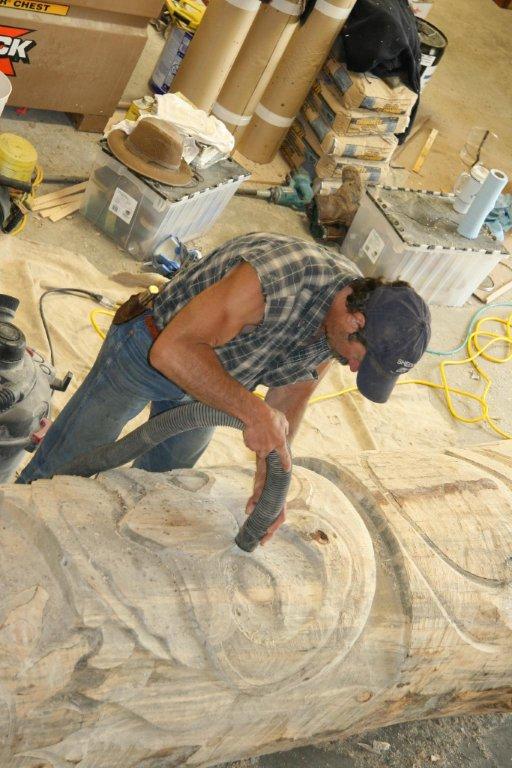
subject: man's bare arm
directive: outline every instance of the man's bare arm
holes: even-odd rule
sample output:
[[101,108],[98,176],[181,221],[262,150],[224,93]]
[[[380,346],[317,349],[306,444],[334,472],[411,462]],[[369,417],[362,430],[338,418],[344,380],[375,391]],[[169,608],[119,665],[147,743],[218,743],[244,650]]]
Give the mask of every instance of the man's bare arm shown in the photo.
[[263,320],[265,304],[257,272],[248,264],[244,263],[234,268],[228,275],[193,298],[171,321],[156,339],[150,351],[149,362],[157,370],[196,399],[239,418],[245,424],[244,438],[248,447],[264,458],[273,449],[279,452],[284,469],[290,469],[290,459],[286,444],[288,425],[283,413],[257,398],[230,375],[221,364],[214,350],[234,338],[247,326],[257,325]]
[[330,360],[320,364],[317,368],[317,378],[310,381],[296,383],[275,388],[272,388],[268,390],[265,400],[270,406],[280,411],[286,416],[289,426],[288,442],[291,443],[299,427],[307,407],[309,401],[321,380],[325,375],[330,366],[331,362]]
[[[267,390],[266,402],[274,408],[281,411],[286,417],[289,425],[288,441],[291,443],[299,427],[311,396],[329,368],[331,361],[326,361],[317,368],[317,379],[305,382],[300,382]],[[266,477],[266,463],[264,458],[257,456],[257,463],[254,481],[253,492],[246,505],[246,513],[251,514],[262,492]],[[286,504],[282,510],[280,515],[270,527],[261,542],[263,544],[271,538],[273,534],[285,520]]]

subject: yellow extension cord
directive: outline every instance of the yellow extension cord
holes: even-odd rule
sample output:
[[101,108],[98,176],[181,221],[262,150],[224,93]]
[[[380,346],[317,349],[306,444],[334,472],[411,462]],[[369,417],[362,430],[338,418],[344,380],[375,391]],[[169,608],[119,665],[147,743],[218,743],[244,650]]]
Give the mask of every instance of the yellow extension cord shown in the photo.
[[[43,171],[41,165],[36,165],[35,172],[35,177],[32,183],[32,189],[30,193],[24,193],[20,192],[16,193],[12,193],[12,197],[22,204],[29,198],[33,197],[43,180]],[[22,232],[26,225],[28,218],[28,214],[25,214],[16,228],[12,230],[9,234],[13,236],[17,235]]]
[[[491,377],[479,366],[477,360],[481,358],[490,362],[500,364],[510,361],[512,357],[512,313],[506,318],[502,318],[493,316],[481,318],[477,323],[474,331],[469,334],[466,345],[468,356],[461,360],[448,360],[440,362],[440,369],[441,383],[418,379],[404,379],[398,381],[398,385],[408,385],[413,384],[443,390],[447,407],[454,419],[466,423],[486,422],[490,428],[503,438],[512,439],[512,434],[506,432],[500,428],[489,414],[489,408],[487,400],[493,381]],[[446,366],[463,365],[470,363],[484,382],[483,394],[479,395],[448,385]],[[459,414],[456,409],[453,400],[453,395],[469,399],[480,405],[480,413],[472,417],[466,417]],[[356,386],[352,386],[339,391],[313,397],[308,403],[311,405],[341,396],[358,390]],[[102,315],[112,317],[114,312],[101,309],[93,309],[89,316],[90,321],[94,328],[101,338],[105,338],[105,333],[96,322],[96,315]],[[502,358],[487,352],[491,347],[498,344],[505,344],[509,350]],[[481,325],[486,322],[492,322],[505,327],[504,334],[497,333],[489,330],[481,330]],[[480,337],[490,339],[481,346]],[[256,393],[260,398],[265,397],[260,393]]]

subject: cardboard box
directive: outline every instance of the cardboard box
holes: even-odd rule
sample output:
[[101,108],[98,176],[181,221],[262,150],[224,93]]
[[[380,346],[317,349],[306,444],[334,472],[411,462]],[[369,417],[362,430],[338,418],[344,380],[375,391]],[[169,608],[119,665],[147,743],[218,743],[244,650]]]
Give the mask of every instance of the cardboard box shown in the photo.
[[74,7],[78,7],[105,12],[139,16],[146,19],[158,17],[164,4],[163,0],[72,0],[71,5]]
[[[86,0],[78,0],[77,4],[67,7],[66,15],[20,11],[7,11],[2,13],[2,44],[0,48],[0,70],[10,77],[13,90],[8,103],[12,106],[45,109],[105,117],[105,122],[115,109],[146,42],[146,17],[115,14],[79,6],[86,4]],[[140,7],[148,10],[156,4],[141,0]],[[123,7],[121,0],[113,0],[112,7]],[[128,2],[126,7],[131,8],[135,3]]]
[[303,169],[308,172],[313,179],[316,174],[316,165],[320,159],[321,155],[321,149],[319,144],[311,130],[307,131],[303,123],[296,119],[289,130],[280,148],[281,152],[293,170]]
[[308,95],[308,102],[317,110],[319,114],[332,130],[339,135],[384,135],[402,133],[407,127],[409,123],[409,116],[405,115],[393,116],[384,113],[362,109],[347,109],[341,102],[335,90],[326,83],[317,81]]
[[154,17],[159,17],[163,4],[162,0],[71,0],[67,3],[62,0],[55,0],[55,2],[43,2],[43,0],[0,0],[0,8],[9,12],[39,14],[52,16],[67,16],[72,9],[84,9],[104,13],[142,17],[147,20]]
[[337,89],[342,104],[348,109],[361,108],[383,112],[396,115],[409,115],[417,99],[417,94],[401,83],[393,87],[389,82],[370,73],[358,73],[349,71],[345,65],[338,62],[333,59],[329,59],[324,66],[322,75],[328,84]]
[[321,144],[322,151],[328,155],[352,157],[373,161],[389,161],[398,144],[397,138],[392,134],[381,136],[340,136],[330,129],[308,100],[303,106],[303,115],[315,133]]

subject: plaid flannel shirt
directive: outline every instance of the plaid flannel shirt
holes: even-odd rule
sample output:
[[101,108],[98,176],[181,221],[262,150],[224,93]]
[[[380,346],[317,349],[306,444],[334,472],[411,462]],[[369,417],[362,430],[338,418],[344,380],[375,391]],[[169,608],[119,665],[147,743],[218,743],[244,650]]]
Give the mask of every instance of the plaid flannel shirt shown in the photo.
[[341,255],[318,244],[287,236],[262,233],[252,233],[229,241],[200,260],[183,267],[155,299],[153,313],[156,326],[161,329],[195,296],[219,280],[242,261],[249,263],[257,272],[265,301],[264,319],[257,327],[244,330],[226,344],[216,348],[215,352],[226,371],[244,386],[252,390],[259,384],[276,387],[317,378],[316,367],[332,356],[324,334],[320,332],[322,323],[336,293],[361,274],[354,264]]

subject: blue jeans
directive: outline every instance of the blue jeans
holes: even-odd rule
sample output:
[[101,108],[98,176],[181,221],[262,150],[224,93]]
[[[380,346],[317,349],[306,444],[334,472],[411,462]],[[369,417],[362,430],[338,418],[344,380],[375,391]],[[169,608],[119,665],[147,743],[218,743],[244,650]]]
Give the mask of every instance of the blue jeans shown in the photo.
[[[17,483],[27,483],[58,474],[59,467],[79,454],[90,451],[99,446],[116,440],[126,423],[142,411],[147,404],[151,403],[150,418],[161,412],[194,400],[169,380],[150,366],[148,356],[153,340],[142,315],[124,324],[111,326],[97,359],[83,383],[69,401],[48,432],[33,458],[20,474]],[[214,430],[210,428],[199,428],[170,438],[146,452],[134,462],[134,466],[148,471],[157,472],[193,466],[207,447]]]

